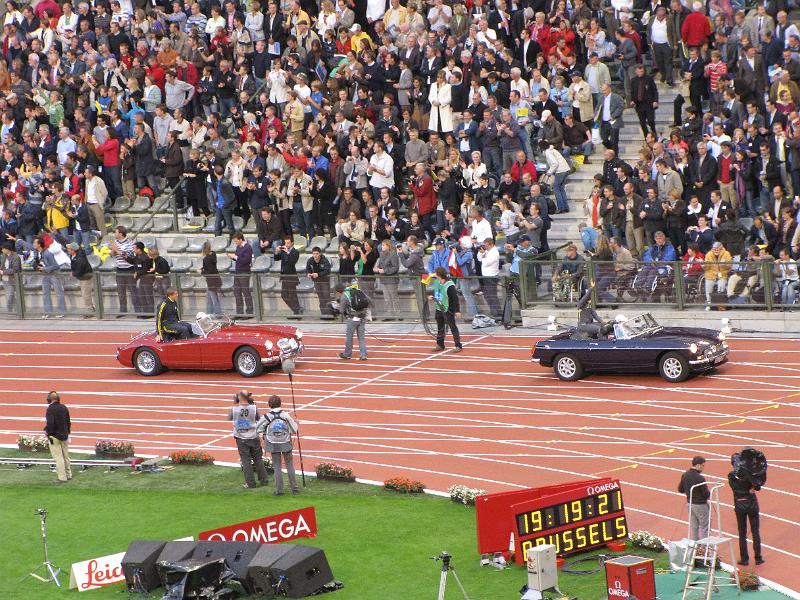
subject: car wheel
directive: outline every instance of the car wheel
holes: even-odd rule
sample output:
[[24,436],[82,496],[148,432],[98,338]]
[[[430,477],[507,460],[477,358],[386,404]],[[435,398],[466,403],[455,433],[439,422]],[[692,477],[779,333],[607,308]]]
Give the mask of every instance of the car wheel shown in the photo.
[[561,354],[556,359],[554,363],[554,371],[558,378],[564,381],[575,381],[583,377],[584,373],[584,369],[579,359],[571,354]]
[[145,376],[155,376],[162,372],[163,368],[160,360],[155,351],[150,348],[142,348],[137,350],[134,356],[133,361],[134,366],[139,374]]
[[659,366],[659,372],[664,379],[669,382],[681,382],[685,380],[689,377],[689,365],[687,360],[677,352],[671,352],[666,354],[660,359]]
[[237,350],[234,356],[234,368],[242,377],[256,377],[262,373],[263,367],[260,356],[254,348],[246,346]]

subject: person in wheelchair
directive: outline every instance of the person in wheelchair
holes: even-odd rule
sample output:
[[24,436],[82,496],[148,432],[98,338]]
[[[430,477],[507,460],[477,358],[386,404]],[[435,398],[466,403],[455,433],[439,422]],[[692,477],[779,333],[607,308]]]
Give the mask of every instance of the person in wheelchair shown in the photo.
[[659,279],[664,278],[668,278],[672,272],[672,266],[664,263],[671,263],[677,260],[676,250],[668,240],[662,231],[656,231],[654,234],[654,243],[645,251],[643,260],[645,264],[642,270],[636,277],[642,281],[642,289],[649,293],[654,292]]
[[599,339],[607,336],[613,332],[613,325],[602,319],[598,314],[591,304],[592,289],[595,287],[593,282],[578,302],[577,307],[579,311],[578,324],[576,330],[577,335],[582,338],[586,337],[590,339]]
[[156,314],[156,324],[157,340],[161,342],[166,342],[178,340],[190,339],[196,336],[190,324],[180,320],[177,301],[178,297],[178,290],[174,287],[169,287],[166,291],[166,296],[159,305]]
[[566,252],[562,261],[555,269],[552,277],[554,301],[559,302],[571,300],[572,296],[572,291],[577,289],[584,277],[585,261],[583,257],[578,254],[577,247],[573,243],[566,248]]
[[732,266],[731,272],[728,278],[726,293],[729,304],[749,304],[751,301],[752,291],[756,286],[759,279],[760,266],[759,250],[758,246],[753,245],[748,247],[745,259]]

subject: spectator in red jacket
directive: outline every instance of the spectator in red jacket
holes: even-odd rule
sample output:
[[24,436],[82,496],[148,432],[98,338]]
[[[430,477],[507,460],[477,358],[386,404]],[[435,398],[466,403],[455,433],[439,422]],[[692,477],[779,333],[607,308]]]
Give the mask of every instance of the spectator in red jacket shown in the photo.
[[416,199],[416,207],[424,230],[430,232],[432,238],[435,234],[432,224],[432,218],[435,213],[437,203],[436,196],[432,178],[426,172],[426,165],[418,162],[415,166],[415,178],[409,181],[409,186]]
[[703,5],[700,1],[695,1],[692,6],[693,12],[687,16],[681,28],[681,37],[686,46],[691,47],[698,47],[707,41],[711,34],[711,29],[709,20],[704,12]]
[[538,177],[535,165],[532,161],[528,160],[524,151],[519,151],[516,155],[516,159],[511,168],[511,176],[514,182],[518,182],[521,180],[524,173],[530,174],[532,181],[537,181]]

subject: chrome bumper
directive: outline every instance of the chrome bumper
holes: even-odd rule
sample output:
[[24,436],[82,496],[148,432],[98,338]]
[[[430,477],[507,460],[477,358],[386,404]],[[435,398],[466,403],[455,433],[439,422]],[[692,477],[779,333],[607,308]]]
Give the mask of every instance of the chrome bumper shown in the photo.
[[281,352],[280,354],[262,358],[261,360],[262,364],[267,365],[279,364],[288,359],[294,359],[302,354],[304,350],[304,346],[301,342],[298,349]]
[[689,361],[690,366],[708,366],[720,364],[727,362],[728,354],[728,348],[708,356],[704,356],[703,358]]

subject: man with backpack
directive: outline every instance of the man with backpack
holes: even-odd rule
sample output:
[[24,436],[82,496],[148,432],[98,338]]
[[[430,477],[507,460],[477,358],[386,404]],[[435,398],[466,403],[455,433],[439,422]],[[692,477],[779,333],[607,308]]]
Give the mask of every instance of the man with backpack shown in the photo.
[[353,334],[357,333],[359,345],[359,360],[367,361],[367,350],[365,336],[365,323],[367,319],[371,320],[371,301],[365,292],[359,289],[356,283],[346,287],[341,283],[336,290],[341,293],[339,305],[346,324],[346,331],[345,350],[339,354],[340,359],[349,360],[352,356]]
[[268,475],[264,463],[261,443],[258,437],[257,426],[260,416],[254,402],[252,395],[243,389],[234,396],[233,407],[229,410],[228,420],[233,421],[233,433],[236,443],[245,480],[244,488],[255,488],[256,484],[254,476],[254,469],[262,486],[268,484]]
[[265,435],[265,448],[271,452],[276,485],[274,495],[278,496],[283,494],[283,481],[281,465],[285,465],[291,489],[293,494],[299,494],[293,462],[291,435],[298,433],[298,425],[291,415],[282,411],[281,406],[281,397],[273,394],[268,401],[270,411],[259,420],[256,429],[257,433]]

